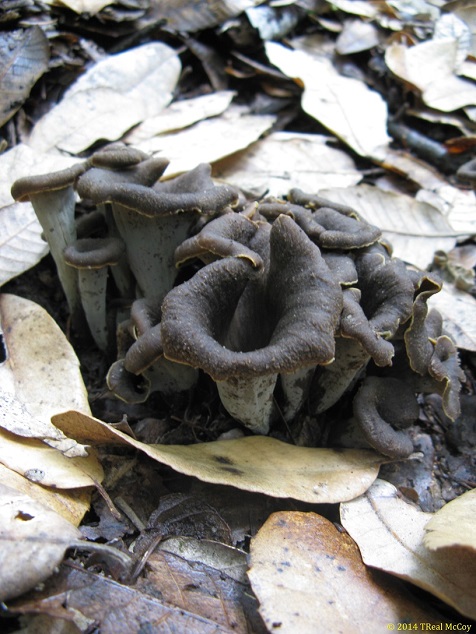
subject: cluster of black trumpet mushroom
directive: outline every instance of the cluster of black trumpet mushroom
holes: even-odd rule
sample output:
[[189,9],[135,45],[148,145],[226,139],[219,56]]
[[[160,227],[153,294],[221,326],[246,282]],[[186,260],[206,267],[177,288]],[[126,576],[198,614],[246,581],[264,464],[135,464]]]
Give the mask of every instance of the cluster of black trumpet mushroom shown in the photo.
[[[412,440],[405,429],[419,417],[418,393],[439,392],[446,414],[454,420],[458,415],[461,374],[455,343],[443,332],[441,314],[428,308],[427,300],[441,289],[441,283],[433,274],[413,268],[393,256],[379,229],[365,221],[355,210],[294,188],[285,199],[271,198],[251,202],[237,188],[212,180],[210,166],[203,164],[173,179],[163,178],[168,161],[119,144],[112,144],[72,167],[60,172],[18,179],[11,190],[15,199],[32,203],[50,247],[75,325],[85,320],[98,347],[106,351],[114,341],[116,359],[107,375],[108,386],[118,398],[131,403],[144,402],[153,391],[171,394],[192,389],[201,371],[215,382],[221,402],[230,415],[255,433],[267,434],[276,417],[292,422],[306,401],[313,404],[312,415],[319,416],[353,389],[353,415],[369,445],[390,458],[405,458],[413,452]],[[123,305],[111,333],[108,325],[110,280]],[[178,268],[194,262],[194,273],[186,282],[177,283]],[[77,217],[78,199],[87,202],[95,210]]]

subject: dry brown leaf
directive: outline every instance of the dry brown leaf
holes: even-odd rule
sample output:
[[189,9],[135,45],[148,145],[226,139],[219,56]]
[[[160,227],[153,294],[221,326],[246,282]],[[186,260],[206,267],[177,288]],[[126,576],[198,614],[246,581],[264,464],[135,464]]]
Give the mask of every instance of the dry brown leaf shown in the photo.
[[79,14],[86,13],[93,16],[107,6],[114,3],[114,0],[43,0],[46,4],[54,6],[64,6]]
[[273,42],[266,43],[266,52],[269,60],[286,75],[303,83],[305,88],[302,100],[303,109],[341,139],[360,155],[376,158],[382,158],[390,140],[386,130],[387,122],[387,105],[378,93],[370,89],[361,81],[340,75],[329,59],[320,53],[318,48],[313,49],[313,41],[310,37],[299,40],[294,40],[291,44],[303,50],[292,50],[280,44]]
[[48,40],[40,27],[34,26],[25,30],[18,30],[9,32],[4,31],[0,35],[0,128],[16,112],[28,97],[31,89],[39,77],[48,69],[49,53]]
[[74,489],[70,490],[50,488],[38,485],[0,463],[0,482],[22,494],[26,495],[42,505],[51,509],[68,521],[78,527],[85,514],[89,510],[91,493],[90,489]]
[[259,198],[265,193],[274,196],[282,196],[287,194],[291,188],[298,187],[304,191],[315,192],[322,187],[348,187],[361,181],[361,173],[357,170],[351,157],[346,153],[327,145],[328,138],[320,135],[288,132],[274,132],[250,146],[246,149],[218,162],[214,166],[214,176],[237,186]]
[[61,561],[68,546],[81,537],[80,532],[75,526],[56,513],[28,496],[0,483],[0,602],[22,594],[50,576]]
[[69,411],[52,417],[52,423],[81,442],[129,445],[143,452],[150,457],[180,472],[210,483],[230,485],[240,489],[267,494],[273,497],[288,497],[307,502],[332,503],[347,499],[352,499],[368,488],[377,476],[383,457],[372,451],[345,449],[341,450],[306,448],[290,445],[269,437],[259,436],[189,445],[147,445],[136,440],[100,421],[79,412]]
[[157,136],[135,145],[146,153],[159,154],[167,158],[170,162],[165,175],[168,178],[191,169],[201,162],[211,163],[245,148],[254,142],[272,126],[275,120],[275,115],[255,115],[249,114],[247,109],[232,105],[221,116],[204,120],[184,130],[174,133]]
[[445,330],[455,342],[458,347],[464,349],[472,351],[476,351],[476,299],[469,293],[459,290],[450,284],[444,284],[442,290],[430,298],[429,303],[430,307],[438,309],[443,317]]
[[395,256],[424,269],[432,262],[434,253],[438,249],[446,251],[452,249],[456,241],[455,232],[446,219],[437,209],[426,203],[420,202],[409,196],[387,191],[365,184],[354,187],[321,190],[320,194],[334,201],[346,204],[356,209],[368,222],[381,228],[385,236],[393,246]]
[[166,20],[167,28],[178,31],[188,31],[193,32],[221,24],[229,18],[236,16],[249,8],[261,3],[261,0],[215,0],[212,2],[201,2],[197,4],[196,0],[153,0],[153,4],[154,13],[162,20]]
[[328,520],[314,513],[290,512],[272,514],[251,543],[251,565],[248,575],[254,592],[260,603],[260,612],[270,632],[279,632],[283,634],[314,634],[318,632],[345,632],[345,634],[380,633],[396,628],[397,623],[420,623],[443,624],[443,620],[435,619],[431,612],[422,608],[400,588],[389,581],[372,574],[363,564],[357,546],[347,534],[341,532]]
[[135,124],[159,113],[172,100],[172,93],[178,80],[181,67],[179,58],[173,49],[160,42],[153,42],[101,60],[75,82],[64,95],[62,100],[37,122],[32,131],[28,145],[37,150],[47,152],[54,147],[74,154],[86,149],[100,139],[116,140]]
[[[9,294],[1,294],[0,299],[0,323],[6,355],[6,361],[0,365],[0,379],[3,395],[14,396],[18,401],[11,401],[13,417],[20,401],[31,416],[25,423],[23,434],[28,435],[28,424],[33,424],[31,418],[40,422],[38,434],[34,428],[30,430],[33,438],[42,434],[51,444],[70,455],[85,455],[85,451],[64,437],[64,447],[54,439],[58,437],[57,430],[46,431],[51,427],[51,415],[72,407],[88,413],[90,412],[87,394],[79,368],[79,362],[73,349],[56,323],[43,308],[29,300]],[[4,398],[4,406],[8,404]]]
[[155,116],[147,119],[136,127],[123,138],[129,144],[136,144],[157,135],[180,130],[204,119],[222,114],[229,106],[235,93],[231,91],[218,91],[213,93],[172,103]]
[[460,496],[447,504],[434,514],[425,527],[424,545],[431,550],[454,546],[462,546],[476,550],[476,535],[475,528],[476,506],[476,489],[473,489]]
[[386,49],[385,60],[387,65],[394,74],[403,80],[421,91],[423,100],[429,107],[446,112],[456,110],[465,106],[476,105],[476,86],[471,82],[457,76],[458,43],[456,39],[447,38],[443,39],[434,39],[409,47],[399,43],[393,43]]
[[476,553],[464,548],[441,549],[437,551],[429,551],[423,543],[426,525],[433,515],[429,513],[425,513],[405,502],[399,497],[397,489],[389,483],[379,479],[366,493],[357,499],[341,505],[341,521],[346,529],[359,546],[364,562],[368,565],[384,570],[409,581],[432,593],[469,618],[476,618]]

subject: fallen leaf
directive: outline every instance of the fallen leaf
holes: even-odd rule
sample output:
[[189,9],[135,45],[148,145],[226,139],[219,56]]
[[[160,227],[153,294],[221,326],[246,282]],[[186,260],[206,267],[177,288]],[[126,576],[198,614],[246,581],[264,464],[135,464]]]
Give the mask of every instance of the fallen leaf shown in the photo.
[[172,93],[178,80],[181,67],[179,58],[173,49],[160,42],[153,42],[101,60],[75,82],[67,91],[59,104],[54,107],[35,124],[29,139],[29,146],[43,152],[56,148],[75,154],[85,149],[100,139],[115,140],[136,124],[159,113],[172,100]]
[[34,438],[19,437],[0,428],[0,462],[12,470],[22,475],[32,482],[47,486],[68,489],[86,487],[92,487],[98,482],[102,480],[103,470],[94,454],[87,457],[68,458],[59,451]]
[[0,482],[18,492],[28,496],[44,506],[54,511],[68,521],[78,527],[85,514],[90,508],[91,491],[89,488],[79,489],[58,489],[41,486],[31,481],[0,463]]
[[218,91],[213,93],[172,103],[166,107],[157,115],[147,119],[136,127],[123,138],[129,144],[135,144],[158,135],[173,131],[178,131],[204,119],[222,114],[228,108],[235,93],[231,91]]
[[287,497],[311,503],[331,503],[354,498],[367,489],[377,476],[380,465],[385,458],[372,451],[347,449],[341,450],[307,448],[290,445],[269,437],[257,436],[189,445],[147,445],[136,440],[98,420],[79,412],[69,411],[52,417],[53,424],[81,442],[129,445],[141,451],[150,457],[186,475],[193,476],[206,482],[229,485],[244,490],[262,493],[275,497]]
[[265,193],[272,196],[282,196],[288,194],[291,188],[297,187],[305,191],[316,192],[322,187],[346,187],[357,184],[361,179],[361,174],[356,168],[352,159],[347,153],[327,145],[328,138],[321,135],[287,132],[273,132],[261,140],[257,141],[244,150],[236,153],[216,163],[213,168],[214,176],[237,186],[259,198]]
[[442,314],[444,321],[444,329],[451,337],[458,347],[464,349],[476,352],[476,299],[469,293],[459,290],[450,284],[444,284],[442,290],[430,298],[429,305],[432,308],[436,308]]
[[379,44],[379,36],[378,31],[375,25],[358,19],[344,21],[344,27],[336,42],[336,50],[339,55],[348,55],[368,50]]
[[439,211],[427,203],[420,202],[409,196],[388,191],[366,184],[353,187],[321,190],[319,194],[336,202],[343,203],[356,209],[368,222],[377,226],[383,231],[384,237],[388,239],[393,247],[395,256],[424,269],[432,262],[435,251],[440,249],[446,251],[450,250],[456,242],[455,232],[446,219]]
[[423,100],[429,107],[446,112],[452,111],[470,105],[476,105],[476,86],[471,81],[458,77],[456,73],[458,54],[458,40],[450,38],[431,40],[409,47],[399,43],[393,43],[386,49],[385,60],[390,70],[398,77],[421,91]]
[[[69,455],[85,455],[84,449],[64,437],[57,442],[57,430],[51,429],[51,416],[65,409],[76,408],[86,413],[90,412],[87,393],[82,378],[77,357],[72,347],[56,323],[43,308],[29,300],[11,294],[0,294],[0,323],[7,360],[0,364],[0,381],[3,392],[15,397],[26,409],[33,419],[40,422],[39,428],[48,442]],[[31,433],[33,437],[38,437],[38,433],[32,428]],[[19,403],[15,402],[12,406],[17,409]]]
[[49,53],[49,47],[48,40],[40,27],[34,26],[25,30],[5,31],[0,35],[0,128],[19,109],[30,93],[31,89],[41,75],[48,69]]
[[48,244],[43,240],[41,227],[31,206],[20,203],[16,203],[0,210],[0,286],[34,266],[48,253]]
[[476,550],[476,534],[474,530],[474,519],[476,516],[476,489],[473,489],[448,503],[439,510],[433,516],[425,526],[424,545],[431,550],[438,550],[442,548],[456,546],[462,546]]
[[317,632],[344,632],[348,634],[357,634],[363,632],[383,632],[395,628],[396,623],[444,623],[428,610],[423,608],[398,586],[382,576],[372,574],[363,564],[357,546],[347,534],[341,532],[328,520],[314,513],[292,512],[281,512],[272,515],[251,542],[249,578],[254,592],[260,603],[259,610],[270,632],[313,634]]
[[476,618],[476,555],[463,548],[442,549],[435,551],[428,550],[424,544],[425,528],[433,514],[423,512],[399,498],[397,489],[391,484],[379,479],[363,496],[341,505],[341,522],[358,545],[366,564],[386,571],[411,582],[435,595],[465,616],[472,618]]
[[193,32],[209,28],[224,23],[227,19],[237,15],[249,8],[261,3],[261,0],[218,0],[197,4],[195,0],[154,0],[153,5],[153,13],[162,20],[166,20],[167,28],[176,31],[188,31]]
[[211,163],[245,148],[270,129],[275,120],[275,115],[256,115],[248,114],[248,110],[241,107],[231,105],[221,116],[201,121],[184,130],[174,133],[157,136],[135,145],[138,149],[151,154],[159,154],[171,161],[164,175],[168,178],[191,169],[200,163]]
[[304,93],[302,97],[302,106],[305,111],[321,123],[360,155],[375,158],[383,156],[390,140],[386,130],[387,120],[387,111],[386,104],[380,95],[366,86],[362,81],[340,75],[328,58],[320,54],[318,48],[313,49],[313,41],[310,37],[291,41],[294,46],[299,46],[302,50],[293,50],[274,42],[265,43],[266,53],[270,62],[279,68],[288,77],[300,80],[304,85]]
[[90,15],[94,15],[101,11],[105,7],[114,3],[114,0],[44,0],[45,4],[53,6],[64,6],[79,14],[86,13]]
[[5,601],[22,594],[50,576],[61,561],[67,548],[81,536],[77,528],[56,513],[27,496],[0,483],[0,540],[2,544],[0,551],[0,601]]

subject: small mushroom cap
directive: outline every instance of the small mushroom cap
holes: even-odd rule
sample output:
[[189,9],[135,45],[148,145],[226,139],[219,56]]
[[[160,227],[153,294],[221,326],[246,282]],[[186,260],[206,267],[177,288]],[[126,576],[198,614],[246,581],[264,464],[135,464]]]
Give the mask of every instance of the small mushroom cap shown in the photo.
[[117,264],[125,251],[125,246],[121,239],[115,238],[86,238],[78,240],[64,249],[64,260],[68,265],[78,269],[99,269],[109,265],[110,266]]
[[413,451],[413,444],[410,438],[401,428],[406,428],[418,419],[419,413],[419,407],[415,395],[408,385],[396,379],[375,377],[371,376],[366,378],[356,395],[353,402],[354,415],[370,445],[382,454],[395,459],[407,458]]
[[13,183],[11,190],[12,197],[17,201],[22,202],[30,200],[32,196],[43,193],[63,189],[74,184],[77,178],[85,172],[87,168],[87,162],[82,162],[63,170],[46,174],[29,176],[18,179]]
[[126,146],[121,143],[115,143],[109,145],[94,153],[89,160],[90,164],[95,167],[103,167],[113,169],[126,168],[140,163],[150,158],[150,156],[141,150]]

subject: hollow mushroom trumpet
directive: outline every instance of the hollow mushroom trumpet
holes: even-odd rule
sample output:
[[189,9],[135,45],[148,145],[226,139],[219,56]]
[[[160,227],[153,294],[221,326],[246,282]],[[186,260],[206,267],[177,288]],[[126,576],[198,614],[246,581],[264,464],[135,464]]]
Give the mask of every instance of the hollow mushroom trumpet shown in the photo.
[[90,331],[97,345],[102,350],[106,350],[108,343],[106,308],[106,292],[109,267],[117,265],[123,255],[125,248],[124,243],[119,238],[85,238],[76,241],[65,248],[63,253],[64,261],[69,268],[77,271],[79,291],[82,305]]
[[[270,228],[266,223],[255,223],[254,239],[247,242],[261,249],[253,258],[247,249],[243,257],[235,244],[229,244],[232,256],[208,264],[188,281],[169,292],[163,303],[161,329],[163,350],[166,358],[202,369],[215,380],[222,403],[229,413],[256,433],[266,434],[275,415],[274,391],[279,377],[296,375],[298,382],[302,380],[302,373],[317,365],[330,363],[334,358],[335,334],[342,306],[342,293],[340,287],[322,258],[319,250],[290,217],[281,215]],[[226,216],[212,222],[227,223]],[[260,260],[264,263],[260,266],[252,265]]]
[[66,265],[63,258],[63,250],[76,240],[75,214],[75,199],[74,184],[77,179],[88,167],[87,162],[82,162],[67,169],[52,173],[41,175],[28,176],[16,180],[12,187],[11,192],[14,199],[21,202],[30,201],[43,230],[43,235],[49,246],[51,254],[55,262],[59,278],[62,285],[73,321],[76,322],[81,319],[81,304],[75,271]]

